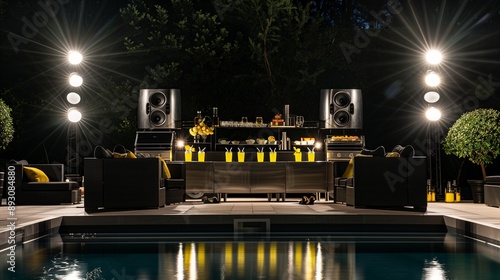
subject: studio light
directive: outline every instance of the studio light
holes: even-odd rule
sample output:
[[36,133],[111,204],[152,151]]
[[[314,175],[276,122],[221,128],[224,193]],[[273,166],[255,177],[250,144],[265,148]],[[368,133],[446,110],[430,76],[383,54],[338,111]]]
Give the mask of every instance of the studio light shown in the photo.
[[68,120],[74,123],[79,122],[81,120],[82,116],[81,112],[79,111],[75,108],[70,108],[68,111]]
[[431,121],[437,121],[441,118],[441,114],[440,110],[434,107],[430,107],[426,112],[426,118]]
[[81,53],[77,51],[69,51],[68,54],[68,60],[70,64],[76,65],[81,63],[83,59],[83,57]]
[[437,102],[440,98],[440,94],[434,91],[428,91],[424,96],[424,100],[428,103],[433,103]]
[[431,50],[426,53],[426,60],[429,64],[433,64],[434,65],[439,64],[442,60],[442,55],[440,51],[436,50]]
[[71,92],[67,94],[67,101],[71,104],[75,105],[79,103],[81,100],[81,98],[79,94],[75,92]]
[[425,82],[428,86],[435,87],[439,85],[441,81],[441,79],[439,75],[433,71],[428,71],[426,76],[425,77]]
[[78,87],[82,85],[83,83],[83,78],[79,75],[76,73],[71,73],[69,77],[69,84],[74,87]]

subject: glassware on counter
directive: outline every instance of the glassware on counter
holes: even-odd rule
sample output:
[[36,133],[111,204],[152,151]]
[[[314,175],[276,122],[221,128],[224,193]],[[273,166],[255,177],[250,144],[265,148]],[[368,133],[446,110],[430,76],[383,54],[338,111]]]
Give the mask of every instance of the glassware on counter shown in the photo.
[[238,162],[244,162],[245,160],[245,152],[239,152],[237,153],[238,157]]

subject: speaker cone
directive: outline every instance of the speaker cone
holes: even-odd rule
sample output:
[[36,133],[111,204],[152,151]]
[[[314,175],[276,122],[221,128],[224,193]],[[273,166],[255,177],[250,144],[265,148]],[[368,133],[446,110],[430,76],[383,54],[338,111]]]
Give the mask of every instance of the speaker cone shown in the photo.
[[340,111],[335,112],[334,117],[334,121],[337,126],[342,127],[348,125],[350,122],[350,116],[348,112],[342,110],[338,110]]
[[161,111],[155,110],[150,115],[150,123],[156,126],[161,126],[165,123],[166,119],[166,115],[165,113]]
[[166,102],[166,97],[164,93],[162,92],[156,92],[152,94],[149,99],[149,102],[152,106],[157,107],[163,106]]
[[351,101],[350,94],[344,91],[338,91],[334,96],[334,101],[337,106],[341,107],[345,107],[349,105]]

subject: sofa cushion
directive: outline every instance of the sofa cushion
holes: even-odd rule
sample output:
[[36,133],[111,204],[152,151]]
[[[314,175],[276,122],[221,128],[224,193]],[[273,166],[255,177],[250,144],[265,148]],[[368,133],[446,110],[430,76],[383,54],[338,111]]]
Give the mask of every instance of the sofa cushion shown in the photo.
[[113,158],[113,154],[110,150],[103,148],[105,147],[100,146],[96,146],[94,150],[94,157],[100,159],[102,159]]
[[30,182],[49,182],[49,178],[48,177],[42,170],[38,169],[39,168],[23,166],[23,171],[26,175]]
[[386,154],[386,157],[400,157],[400,154],[397,152],[390,152]]
[[400,157],[411,158],[409,157],[414,157],[415,153],[414,148],[410,145],[408,145],[404,147],[400,145],[397,145],[393,148],[392,152],[396,152],[399,153]]
[[363,149],[362,150],[360,154],[363,155],[367,155],[377,157],[384,157],[386,153],[384,146],[380,146],[373,150]]

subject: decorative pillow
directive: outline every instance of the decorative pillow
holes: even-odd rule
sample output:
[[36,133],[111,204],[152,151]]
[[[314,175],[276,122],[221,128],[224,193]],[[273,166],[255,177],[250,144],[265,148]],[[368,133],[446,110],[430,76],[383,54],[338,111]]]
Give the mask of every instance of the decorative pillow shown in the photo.
[[169,179],[171,178],[171,174],[166,163],[164,159],[159,156],[156,157],[159,158],[162,163],[163,167],[164,178]]
[[363,149],[361,152],[362,155],[369,155],[377,157],[384,157],[386,153],[385,150],[386,149],[382,146],[380,146],[373,150]]
[[49,182],[49,179],[47,175],[41,170],[37,168],[23,166],[23,171],[31,182]]
[[135,154],[133,152],[129,151],[125,152],[127,153],[121,153],[113,152],[112,154],[114,159],[115,158],[133,158],[133,159],[137,158]]
[[98,159],[106,159],[113,158],[113,154],[110,150],[103,148],[105,147],[100,146],[96,146],[94,150],[94,157]]
[[399,153],[401,157],[410,158],[408,157],[413,157],[415,153],[414,148],[410,145],[403,147],[400,145],[396,145],[393,149],[392,151],[394,152],[398,152]]

